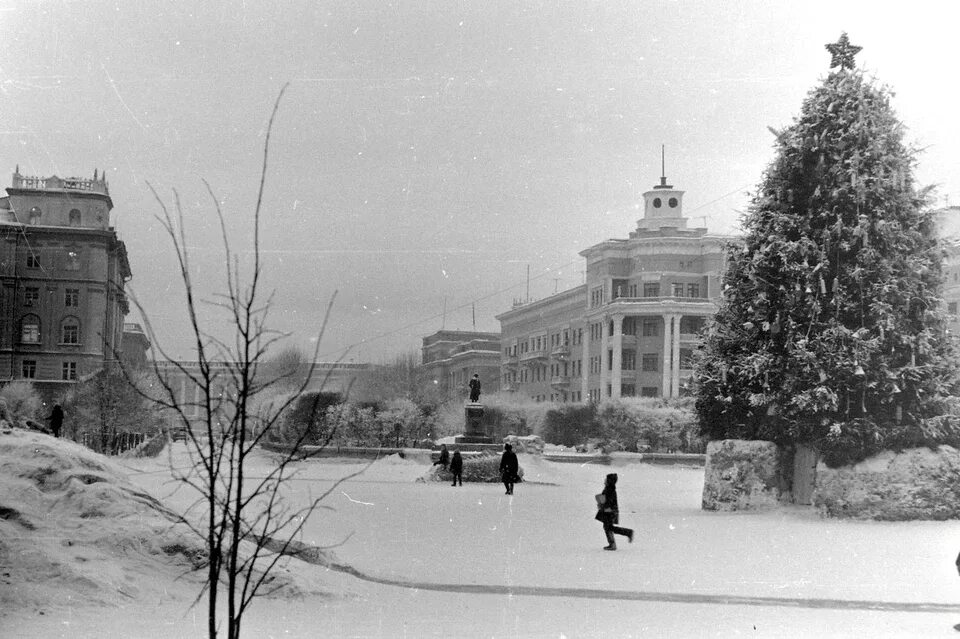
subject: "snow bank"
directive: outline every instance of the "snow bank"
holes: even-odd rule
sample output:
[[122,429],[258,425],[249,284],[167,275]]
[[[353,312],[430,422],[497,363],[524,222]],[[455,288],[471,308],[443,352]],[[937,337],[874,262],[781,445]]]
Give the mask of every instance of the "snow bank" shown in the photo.
[[5,579],[10,587],[0,590],[1,605],[37,609],[68,600],[79,603],[118,603],[142,596],[158,597],[156,575],[165,573],[171,580],[196,566],[203,555],[202,546],[185,541],[192,537],[174,514],[150,495],[130,484],[110,460],[70,441],[55,439],[44,434],[14,429],[0,434],[0,552],[5,558]]
[[829,516],[862,519],[891,520],[940,520],[960,518],[960,457],[957,450],[948,446],[941,446],[936,450],[912,449],[897,453],[886,451],[853,466],[832,469],[821,463],[817,469],[817,477],[813,500],[820,512]]
[[[133,600],[154,602],[175,600],[187,607],[201,589],[206,551],[203,541],[180,520],[179,515],[127,479],[125,467],[74,442],[15,428],[0,432],[0,563],[3,567],[0,609],[42,612],[58,605],[127,605]],[[340,586],[330,587],[321,574],[290,571],[289,561],[281,564],[275,572],[278,595],[286,597],[350,590]],[[145,464],[158,466],[161,460],[144,460]]]

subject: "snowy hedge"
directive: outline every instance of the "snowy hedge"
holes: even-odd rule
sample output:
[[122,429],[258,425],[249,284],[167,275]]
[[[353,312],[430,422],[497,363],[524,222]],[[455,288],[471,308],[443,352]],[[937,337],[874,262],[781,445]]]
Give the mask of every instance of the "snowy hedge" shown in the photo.
[[[496,483],[502,481],[499,469],[501,455],[484,454],[479,456],[464,457],[462,478],[464,482]],[[427,481],[441,481],[452,482],[453,476],[450,471],[439,466],[434,466],[423,479]],[[522,482],[524,472],[522,467],[518,467],[518,474],[517,483]]]

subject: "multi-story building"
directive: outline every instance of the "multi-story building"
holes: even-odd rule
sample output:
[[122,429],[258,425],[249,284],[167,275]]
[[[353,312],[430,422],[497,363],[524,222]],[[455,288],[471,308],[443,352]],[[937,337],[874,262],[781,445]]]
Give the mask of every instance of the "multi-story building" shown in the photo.
[[466,397],[469,380],[477,373],[480,377],[483,395],[497,392],[500,388],[500,334],[488,332],[441,330],[423,338],[421,365],[428,380],[435,383],[443,395],[461,393]]
[[[173,400],[183,411],[184,415],[192,420],[203,417],[202,406],[204,397],[200,387],[193,381],[202,379],[200,365],[197,361],[157,361],[151,363],[147,370],[153,370],[174,395]],[[305,379],[304,393],[319,392],[339,393],[345,396],[359,378],[371,369],[371,365],[366,363],[318,362],[312,365],[308,362],[299,364],[297,373],[291,376],[294,383],[298,384]],[[211,395],[215,397],[231,392],[233,385],[232,371],[236,366],[226,361],[209,362],[212,388]],[[263,376],[261,383],[284,375],[272,363],[264,362],[258,368],[259,374]],[[170,426],[179,426],[177,415],[167,410],[165,416]],[[165,390],[159,387],[153,392],[165,401],[171,400]]]
[[22,176],[17,168],[6,197],[0,198],[0,280],[4,286],[0,303],[0,382],[21,379],[32,380],[45,399],[54,399],[67,385],[116,363],[120,352],[124,318],[129,309],[123,286],[132,277],[125,247],[109,221],[113,205],[105,178],[94,173],[94,179]]
[[676,397],[682,394],[691,371],[690,362],[700,331],[715,311],[724,261],[724,244],[733,238],[708,234],[707,228],[688,228],[683,212],[683,191],[677,190],[662,177],[660,183],[644,194],[644,215],[627,239],[611,239],[589,247],[580,253],[586,260],[586,284],[538,301],[518,305],[497,317],[501,324],[501,380],[504,387],[541,401],[594,401],[625,396]]

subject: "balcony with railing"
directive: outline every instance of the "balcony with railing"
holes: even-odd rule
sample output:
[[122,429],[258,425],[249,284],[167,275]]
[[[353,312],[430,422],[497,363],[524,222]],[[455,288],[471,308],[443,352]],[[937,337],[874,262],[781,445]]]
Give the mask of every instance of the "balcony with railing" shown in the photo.
[[570,382],[569,376],[565,375],[556,375],[552,377],[550,382],[552,387],[565,387],[569,386]]
[[551,356],[554,358],[562,361],[568,358],[570,354],[570,348],[568,344],[562,344],[554,347],[551,351]]
[[520,363],[539,361],[546,360],[549,358],[548,353],[546,349],[542,348],[538,350],[531,350],[520,355],[519,358]]
[[109,195],[108,184],[103,176],[98,177],[95,172],[94,178],[84,178],[74,177],[60,178],[56,176],[44,177],[20,175],[18,171],[13,175],[12,188],[35,190],[65,190],[91,192]]
[[627,296],[616,297],[605,304],[605,306],[619,306],[628,308],[647,307],[657,306],[658,307],[681,304],[688,305],[702,305],[706,307],[713,307],[714,303],[710,298],[704,297],[691,297],[667,295],[652,297],[625,297]]

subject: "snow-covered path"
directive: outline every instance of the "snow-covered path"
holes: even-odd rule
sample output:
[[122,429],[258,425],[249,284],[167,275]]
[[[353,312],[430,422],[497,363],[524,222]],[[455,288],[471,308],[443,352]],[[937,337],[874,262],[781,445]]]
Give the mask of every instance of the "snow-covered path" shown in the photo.
[[[773,513],[710,513],[699,510],[702,470],[642,465],[616,467],[555,464],[530,458],[521,460],[532,479],[550,484],[522,483],[511,499],[496,485],[469,485],[456,489],[444,484],[396,483],[386,490],[372,467],[368,481],[358,478],[341,486],[328,502],[337,511],[321,513],[309,524],[304,542],[330,546],[347,539],[335,552],[342,561],[376,577],[434,583],[531,587],[537,586],[736,597],[752,597],[952,605],[960,603],[960,582],[953,564],[960,542],[960,522],[853,522],[821,519],[809,509],[789,508]],[[593,494],[600,491],[604,474],[618,471],[622,522],[637,531],[635,544],[620,543],[616,554],[600,551],[605,542],[599,524],[593,520]],[[351,465],[307,469],[295,490],[304,494],[321,486],[328,472],[347,470]]]
[[[640,465],[602,466],[559,464],[521,456],[529,481],[518,485],[512,499],[497,484],[453,486],[413,481],[429,468],[425,464],[393,457],[377,461],[360,475],[339,486],[309,524],[302,542],[335,548],[336,561],[362,574],[363,580],[323,567],[294,562],[295,569],[320,577],[344,596],[312,596],[296,601],[259,600],[246,617],[244,635],[251,637],[738,637],[956,637],[953,625],[960,622],[960,582],[953,564],[960,541],[960,522],[881,523],[823,520],[808,509],[788,509],[767,513],[710,514],[699,510],[702,469]],[[186,611],[181,601],[131,604],[126,610],[77,609],[0,629],[0,636],[117,637],[195,637],[205,635],[202,608]],[[601,551],[605,538],[593,516],[593,499],[607,472],[618,472],[622,522],[638,530],[635,544],[622,543],[616,553]],[[336,480],[364,466],[350,459],[305,461],[289,487],[289,499],[299,501],[320,493]],[[169,480],[168,459],[124,461],[131,479],[176,508],[185,508],[194,498]],[[174,450],[173,464],[184,459]]]

